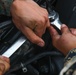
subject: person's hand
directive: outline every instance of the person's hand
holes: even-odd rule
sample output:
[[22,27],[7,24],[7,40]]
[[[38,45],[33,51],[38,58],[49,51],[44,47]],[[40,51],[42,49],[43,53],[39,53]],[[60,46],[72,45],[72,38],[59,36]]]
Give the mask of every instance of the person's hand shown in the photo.
[[75,35],[71,32],[70,31],[66,25],[62,25],[61,28],[62,35],[59,35],[57,31],[56,31],[51,25],[49,29],[52,39],[53,45],[65,55],[70,51],[68,50],[70,50],[74,48],[76,48],[76,35]]
[[14,24],[15,24],[18,29],[22,31],[22,32],[31,42],[40,46],[44,46],[45,44],[43,40],[41,38],[42,36],[45,32],[46,28],[50,26],[50,23],[48,17],[48,12],[46,11],[47,10],[41,7],[36,3],[32,0],[15,0],[12,5],[11,8],[11,12]]
[[7,71],[9,70],[10,66],[10,62],[9,58],[3,57],[5,56],[0,56],[0,75],[2,75]]

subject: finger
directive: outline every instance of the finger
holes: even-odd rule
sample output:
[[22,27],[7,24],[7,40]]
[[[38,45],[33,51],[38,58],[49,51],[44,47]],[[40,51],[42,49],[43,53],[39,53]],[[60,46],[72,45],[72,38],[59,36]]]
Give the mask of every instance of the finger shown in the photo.
[[[28,27],[21,24],[21,26],[18,22],[17,24],[17,28],[21,31],[22,31],[23,34],[33,43],[38,45],[42,47],[45,45],[45,42],[33,32],[33,30]],[[16,24],[16,23],[15,22],[15,24]]]
[[50,22],[48,17],[48,13],[46,9],[42,8],[40,9],[44,11],[42,12],[43,14],[44,19],[45,18],[46,27],[49,27],[50,26]]
[[47,24],[47,28],[50,27],[50,22],[48,18]]
[[37,23],[37,27],[35,29],[35,33],[40,37],[43,35],[46,30],[47,25],[45,24],[48,22],[46,22],[44,17],[40,17],[40,19],[38,19],[36,23]]
[[46,30],[46,26],[43,27],[43,28],[39,26],[40,27],[36,27],[34,31],[37,36],[42,37],[42,36],[45,32]]
[[2,63],[0,63],[0,72],[1,70],[4,74],[5,67],[6,66]]
[[71,33],[76,36],[76,29],[74,28],[70,28]]
[[[2,67],[0,67],[1,70],[3,66],[4,74],[6,71],[8,71],[9,68],[10,68],[10,65],[4,57],[0,57],[0,65],[2,65]],[[3,65],[2,64],[3,64]]]
[[1,63],[0,64],[0,75],[3,75],[5,71],[5,65]]
[[48,28],[50,25],[49,19],[45,24],[46,25],[42,25],[42,22],[40,26],[39,24],[35,29],[35,33],[40,37],[42,37],[42,36],[45,32],[47,27]]
[[51,36],[53,40],[59,39],[60,35],[58,33],[54,28],[54,27],[51,26],[48,28]]
[[45,42],[33,32],[30,28],[26,27],[23,27],[21,31],[22,31],[25,36],[27,36],[28,39],[33,43],[38,45],[42,47],[45,45]]
[[4,60],[5,61],[10,64],[10,59],[4,56],[0,56],[0,58]]
[[44,8],[40,7],[40,11],[42,11],[41,14],[44,14],[45,18],[48,19],[48,11]]
[[62,25],[61,26],[61,32],[64,33],[70,33],[70,31],[68,27],[64,24]]
[[43,10],[41,16],[42,14],[45,19],[46,27],[49,27],[50,26],[50,22],[48,17],[48,13],[46,9],[42,8],[40,9]]

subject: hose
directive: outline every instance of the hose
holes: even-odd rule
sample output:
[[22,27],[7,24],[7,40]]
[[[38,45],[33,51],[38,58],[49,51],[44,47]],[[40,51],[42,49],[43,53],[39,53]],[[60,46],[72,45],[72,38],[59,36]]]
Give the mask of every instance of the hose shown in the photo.
[[[44,52],[37,55],[33,57],[26,61],[27,62],[22,63],[22,62],[18,64],[6,74],[4,75],[7,75],[12,72],[16,71],[22,68],[23,68],[23,67],[24,66],[25,67],[33,62],[46,56],[53,56],[51,57],[56,56],[64,56],[60,53],[55,51],[53,52],[47,51],[49,52]],[[24,64],[23,65],[22,67],[22,65],[20,64]]]

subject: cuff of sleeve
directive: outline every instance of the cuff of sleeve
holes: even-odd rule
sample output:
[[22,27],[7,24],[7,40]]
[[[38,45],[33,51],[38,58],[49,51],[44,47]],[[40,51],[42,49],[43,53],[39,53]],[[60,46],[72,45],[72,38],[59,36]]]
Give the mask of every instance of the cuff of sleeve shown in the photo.
[[[76,59],[76,48],[75,48],[71,50],[70,50],[66,57],[65,56],[64,62],[64,66],[70,62],[70,63],[74,63]],[[71,60],[72,60],[72,61],[71,62]]]
[[75,48],[71,50],[70,50],[66,57],[65,56],[64,62],[64,66],[59,75],[76,75],[76,48]]
[[71,50],[70,50],[66,57],[65,56],[64,62],[65,64],[75,56],[76,56],[76,48],[75,48]]
[[0,14],[4,14],[5,15],[10,16],[10,8],[13,1],[14,0],[2,0],[0,4],[1,8],[2,8],[2,12],[0,12]]

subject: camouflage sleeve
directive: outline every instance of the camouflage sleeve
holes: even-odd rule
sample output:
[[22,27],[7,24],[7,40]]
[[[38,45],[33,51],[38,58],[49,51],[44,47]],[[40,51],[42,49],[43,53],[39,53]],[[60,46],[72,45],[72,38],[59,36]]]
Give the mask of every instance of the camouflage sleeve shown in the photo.
[[76,48],[75,48],[71,50],[70,50],[66,57],[64,61],[64,66],[59,75],[76,75]]
[[0,0],[0,14],[3,14],[9,16],[10,14],[10,7],[13,1],[14,0]]

